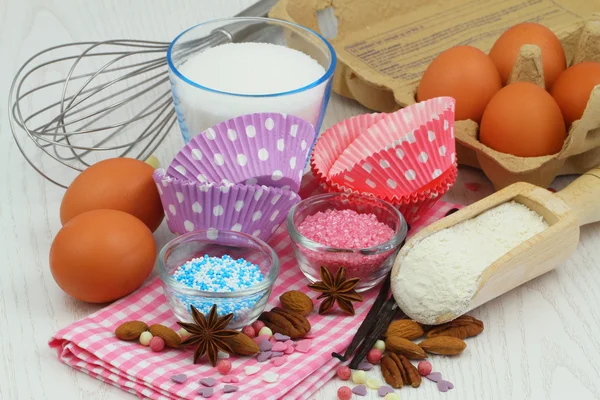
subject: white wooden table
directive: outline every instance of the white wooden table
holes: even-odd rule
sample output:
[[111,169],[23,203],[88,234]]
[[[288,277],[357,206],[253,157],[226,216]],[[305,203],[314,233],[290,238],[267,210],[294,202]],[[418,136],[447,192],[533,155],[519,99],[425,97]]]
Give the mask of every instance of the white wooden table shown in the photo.
[[[53,281],[48,264],[48,253],[52,239],[60,227],[58,211],[63,190],[45,181],[27,165],[15,147],[8,126],[6,100],[10,82],[18,66],[35,52],[63,42],[122,37],[168,41],[184,28],[209,19],[234,15],[254,0],[95,0],[0,0],[0,257],[2,263],[0,280],[0,400],[42,399],[87,400],[134,398],[120,390],[97,381],[58,362],[46,342],[57,330],[95,311],[98,307],[77,302],[65,295]],[[455,389],[445,394],[439,393],[433,384],[426,381],[420,389],[405,388],[400,393],[403,399],[600,399],[600,224],[582,228],[581,242],[577,251],[565,265],[474,311],[474,315],[486,322],[486,330],[479,338],[469,340],[466,352],[457,358],[432,357],[435,368],[455,384]],[[458,181],[445,199],[461,203],[470,203],[491,192],[491,185],[479,171],[462,168]],[[323,127],[365,110],[352,102],[333,95]],[[333,380],[315,395],[316,399],[333,399],[341,381]],[[175,132],[176,140],[166,144],[158,155],[164,166],[181,141]],[[159,246],[171,237],[164,225],[156,234]],[[476,192],[466,190],[463,182],[479,182],[483,186]],[[568,179],[564,178],[553,184],[557,188],[564,186]],[[375,391],[369,391],[370,398],[377,398]]]

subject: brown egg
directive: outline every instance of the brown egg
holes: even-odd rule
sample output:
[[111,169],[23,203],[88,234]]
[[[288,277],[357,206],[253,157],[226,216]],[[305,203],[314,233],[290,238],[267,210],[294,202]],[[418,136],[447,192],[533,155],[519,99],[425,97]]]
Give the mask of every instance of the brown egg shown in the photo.
[[582,116],[588,101],[591,93],[595,86],[600,85],[600,62],[583,62],[573,65],[562,73],[552,88],[551,93],[561,110],[567,127],[569,127],[574,121],[579,120]]
[[131,214],[145,223],[151,231],[155,231],[161,224],[164,214],[157,188],[152,178],[154,169],[145,162],[129,158],[114,158],[99,162],[89,167],[77,176],[67,190],[62,200],[60,211],[60,218],[63,225],[76,216],[84,212],[97,209],[110,209],[119,210]]
[[560,109],[550,94],[540,87],[528,82],[519,82],[507,86],[500,90],[490,101],[483,115],[480,127],[480,142],[497,151],[521,157],[530,157],[551,155],[560,151],[566,137],[566,130]]
[[457,46],[449,49],[439,54],[431,63],[426,70],[419,84],[417,95],[418,102],[441,96],[450,96],[456,100],[456,120],[462,120],[470,119],[478,123],[487,104],[494,94],[501,89],[501,78],[491,59],[483,52],[475,47],[467,46]]
[[501,75],[503,84],[506,84],[514,66],[520,49],[524,44],[532,44],[540,47],[542,54],[542,60],[546,89],[550,89],[559,76],[566,68],[566,59],[563,47],[555,34],[550,30],[542,25],[535,23],[523,23],[514,26],[505,31],[497,40],[490,51],[489,56],[493,61]]
[[113,210],[95,210],[83,213],[68,221],[57,234],[50,249],[50,265],[52,274],[59,287],[72,297],[85,302],[100,303],[112,301],[131,293],[139,287],[152,271],[156,255],[156,245],[151,231],[138,219],[124,212]]

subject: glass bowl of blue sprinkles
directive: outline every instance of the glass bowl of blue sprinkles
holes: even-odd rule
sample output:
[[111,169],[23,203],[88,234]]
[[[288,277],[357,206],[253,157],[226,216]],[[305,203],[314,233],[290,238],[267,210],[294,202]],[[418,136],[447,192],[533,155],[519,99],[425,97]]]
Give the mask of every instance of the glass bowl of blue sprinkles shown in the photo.
[[228,329],[239,329],[255,321],[264,309],[280,269],[278,257],[270,246],[261,240],[240,232],[210,229],[191,232],[173,239],[162,248],[157,259],[157,267],[167,300],[178,320],[192,322],[191,305],[206,315],[215,304],[219,316],[234,313]]

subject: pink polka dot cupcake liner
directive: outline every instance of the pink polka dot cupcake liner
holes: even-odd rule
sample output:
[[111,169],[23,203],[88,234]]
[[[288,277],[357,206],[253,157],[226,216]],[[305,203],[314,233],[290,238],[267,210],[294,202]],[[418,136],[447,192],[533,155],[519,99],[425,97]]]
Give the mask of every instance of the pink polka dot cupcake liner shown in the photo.
[[[448,97],[440,97],[411,105],[393,113],[384,115],[370,125],[362,126],[353,139],[337,158],[329,171],[328,175],[333,182],[358,191],[376,191],[381,197],[408,196],[440,176],[456,162],[454,134],[454,117],[455,99]],[[349,130],[343,122],[331,129]]]
[[169,230],[178,235],[198,230],[206,230],[208,235],[217,235],[217,230],[222,230],[242,232],[267,241],[285,219],[291,207],[301,200],[299,195],[291,190],[257,185],[210,183],[201,183],[196,181],[182,180],[168,175],[164,169],[157,169],[154,173],[153,178],[157,187],[165,213]]
[[276,113],[257,113],[237,117],[213,126],[190,140],[176,155],[167,170],[168,175],[179,179],[196,180],[201,183],[243,183],[251,185],[261,185],[298,191],[311,146],[316,135],[312,124],[298,117]]
[[[407,107],[411,117],[404,116],[400,111],[391,114],[379,113],[358,115],[347,119],[328,129],[316,142],[310,162],[312,173],[322,185],[326,191],[370,195],[386,201],[397,207],[409,223],[416,221],[434,205],[454,184],[458,173],[455,153],[453,116],[454,112],[454,100],[450,98],[439,98]],[[364,185],[350,184],[348,179],[344,179],[342,171],[358,172],[364,181]],[[420,174],[420,178],[412,181],[401,179],[407,168],[420,171],[429,171]],[[386,145],[389,140],[375,138],[376,135],[382,133],[387,126],[398,139]],[[427,149],[434,156],[426,158],[432,164],[422,169],[424,156],[418,158],[423,149]],[[426,121],[416,129],[402,131],[398,126],[415,126],[417,121]],[[386,180],[397,176],[396,188],[392,191]],[[380,185],[367,184],[367,179],[374,180],[376,176]],[[433,109],[439,111],[432,114],[426,114]],[[389,189],[381,190],[383,182]],[[361,139],[363,135],[367,135],[368,140]],[[356,160],[355,166],[349,160]],[[380,153],[373,153],[378,148]],[[369,166],[364,168],[366,162]]]

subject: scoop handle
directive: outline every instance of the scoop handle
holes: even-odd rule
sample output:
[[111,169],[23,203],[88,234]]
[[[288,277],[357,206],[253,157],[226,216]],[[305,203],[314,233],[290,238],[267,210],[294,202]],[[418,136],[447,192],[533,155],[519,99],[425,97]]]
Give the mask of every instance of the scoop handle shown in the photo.
[[580,226],[600,221],[600,168],[596,168],[579,177],[564,189],[555,194],[563,199],[568,204],[569,204],[578,217]]

